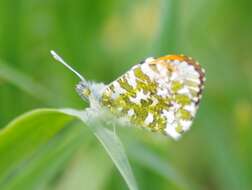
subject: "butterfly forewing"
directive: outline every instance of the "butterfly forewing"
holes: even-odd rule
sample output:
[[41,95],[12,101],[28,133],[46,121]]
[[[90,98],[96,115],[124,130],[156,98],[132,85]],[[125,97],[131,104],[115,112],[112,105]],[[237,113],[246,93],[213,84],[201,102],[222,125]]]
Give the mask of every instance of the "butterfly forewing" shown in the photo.
[[174,138],[178,138],[182,133],[190,128],[192,121],[195,116],[202,93],[203,85],[205,79],[204,72],[196,61],[188,57],[181,55],[170,55],[155,59],[150,57],[140,64],[133,66],[130,70],[107,86],[104,91],[101,98],[101,104],[109,109],[114,114],[120,117],[126,117],[134,124],[149,129],[167,134]]

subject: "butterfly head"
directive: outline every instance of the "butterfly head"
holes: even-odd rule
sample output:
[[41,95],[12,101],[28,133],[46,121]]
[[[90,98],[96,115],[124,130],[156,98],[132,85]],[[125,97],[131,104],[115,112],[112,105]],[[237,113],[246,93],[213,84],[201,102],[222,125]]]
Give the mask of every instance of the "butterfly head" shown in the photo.
[[92,92],[91,91],[88,84],[84,81],[80,81],[76,86],[76,90],[80,97],[86,101],[89,101],[89,97],[90,97]]

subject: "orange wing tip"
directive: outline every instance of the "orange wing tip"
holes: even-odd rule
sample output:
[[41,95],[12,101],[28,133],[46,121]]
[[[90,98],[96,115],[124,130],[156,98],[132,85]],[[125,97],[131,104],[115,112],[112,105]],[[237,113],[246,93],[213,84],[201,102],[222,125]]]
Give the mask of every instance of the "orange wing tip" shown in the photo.
[[183,61],[184,59],[184,55],[167,55],[165,56],[160,57],[156,60],[165,60],[163,61],[176,60]]

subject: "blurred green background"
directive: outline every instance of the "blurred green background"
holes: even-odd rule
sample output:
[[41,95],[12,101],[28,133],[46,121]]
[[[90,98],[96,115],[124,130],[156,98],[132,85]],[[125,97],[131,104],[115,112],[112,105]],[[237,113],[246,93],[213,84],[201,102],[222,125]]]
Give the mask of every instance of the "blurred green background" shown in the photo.
[[[151,56],[159,56],[167,54],[183,54],[191,56],[198,60],[206,71],[206,85],[199,111],[192,128],[180,141],[176,142],[165,137],[137,129],[116,129],[124,144],[140,189],[149,190],[157,189],[164,190],[172,189],[235,190],[247,190],[252,189],[252,61],[251,53],[252,49],[252,1],[248,0],[233,1],[223,0],[105,0],[78,0],[74,1],[66,0],[28,0],[24,1],[12,0],[0,0],[0,127],[4,126],[18,115],[35,108],[48,107],[69,107],[81,109],[87,106],[76,94],[74,87],[78,80],[75,76],[60,64],[56,64],[49,53],[51,49],[55,50],[89,80],[107,83],[115,79],[144,58]],[[83,138],[59,169],[45,182],[42,177],[43,189],[59,190],[80,189],[97,190],[128,189],[106,153],[87,129],[83,129]]]

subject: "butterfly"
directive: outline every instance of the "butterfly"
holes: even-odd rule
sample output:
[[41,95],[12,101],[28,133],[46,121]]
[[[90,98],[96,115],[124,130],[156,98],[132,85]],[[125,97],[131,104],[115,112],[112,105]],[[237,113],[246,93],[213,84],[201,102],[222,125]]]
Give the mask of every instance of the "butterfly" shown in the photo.
[[55,59],[62,63],[77,75],[81,80],[77,86],[76,89],[78,93],[83,99],[88,100],[90,96],[95,96],[100,106],[106,109],[118,118],[126,118],[132,125],[139,126],[154,132],[159,132],[169,136],[177,140],[185,131],[189,130],[198,109],[204,87],[205,77],[205,70],[201,68],[198,62],[191,58],[184,55],[168,55],[156,58],[150,57],[135,65],[124,74],[109,84],[104,86],[98,94],[92,90],[91,86],[80,74],[67,64],[53,51],[51,52]]

